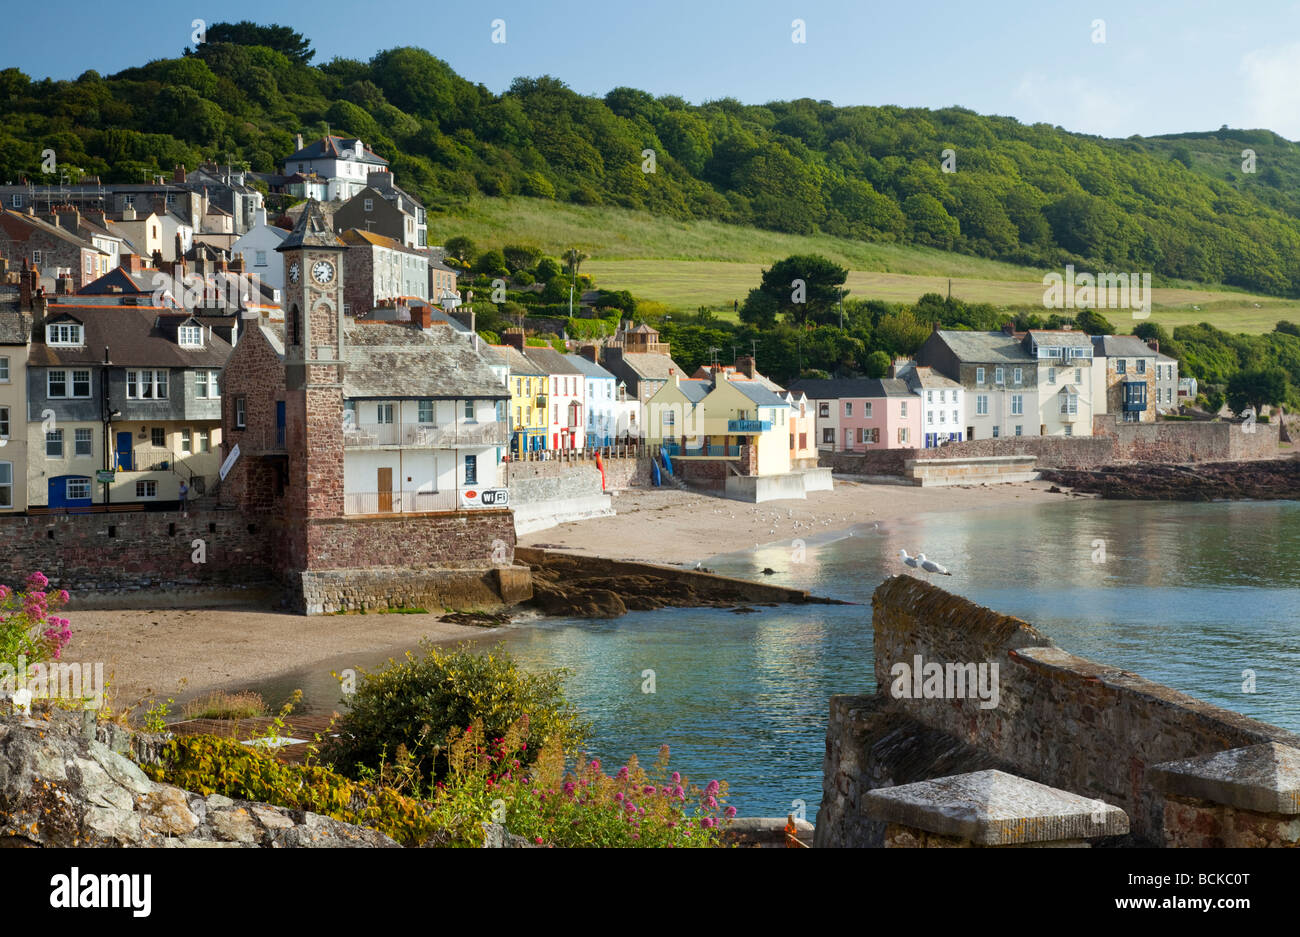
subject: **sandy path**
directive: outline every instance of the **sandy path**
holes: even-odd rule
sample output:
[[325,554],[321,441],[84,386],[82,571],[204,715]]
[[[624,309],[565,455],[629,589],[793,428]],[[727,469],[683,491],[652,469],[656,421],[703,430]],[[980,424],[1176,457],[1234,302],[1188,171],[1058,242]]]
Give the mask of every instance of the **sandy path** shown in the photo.
[[[484,629],[438,621],[438,615],[364,615],[306,617],[252,607],[242,608],[70,611],[74,639],[64,659],[77,662],[103,662],[116,708],[147,695],[184,699],[211,687],[238,689],[275,676],[351,655],[381,656],[425,638],[444,642],[484,637]],[[756,506],[676,489],[630,490],[615,495],[616,516],[568,524],[522,537],[521,545],[557,545],[595,555],[652,562],[692,564],[711,556],[815,532],[833,532],[860,523],[906,522],[923,513],[960,511],[1059,500],[1064,496],[1047,492],[1047,482],[970,488],[929,488],[858,482],[836,478],[834,491],[813,493],[808,499],[771,502]]]
[[896,523],[914,520],[919,514],[970,510],[1062,500],[1063,495],[1050,493],[1046,482],[980,487],[950,487],[930,488],[861,482],[836,478],[833,491],[811,493],[806,500],[783,500],[754,505],[672,488],[623,491],[613,497],[616,516],[566,524],[520,537],[521,546],[557,546],[596,556],[670,564],[693,564],[708,557],[817,532],[826,533],[863,523]]

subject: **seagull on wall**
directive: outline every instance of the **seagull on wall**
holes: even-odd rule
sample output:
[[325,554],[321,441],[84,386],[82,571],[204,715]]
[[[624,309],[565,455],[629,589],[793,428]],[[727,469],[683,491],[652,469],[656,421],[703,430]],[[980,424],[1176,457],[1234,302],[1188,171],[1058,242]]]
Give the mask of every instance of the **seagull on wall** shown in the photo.
[[952,575],[945,567],[928,559],[924,553],[919,553],[916,559],[919,563],[921,568],[928,572],[944,575]]
[[919,557],[911,557],[904,548],[899,550],[900,558],[904,564],[912,568],[919,568]]

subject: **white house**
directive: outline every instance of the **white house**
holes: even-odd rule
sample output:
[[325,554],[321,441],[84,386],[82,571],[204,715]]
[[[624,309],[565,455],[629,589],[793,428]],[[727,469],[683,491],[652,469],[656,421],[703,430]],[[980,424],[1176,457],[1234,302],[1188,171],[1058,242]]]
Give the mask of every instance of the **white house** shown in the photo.
[[[616,397],[617,381],[614,375],[589,358],[581,354],[568,354],[563,356],[580,371],[584,394],[584,404],[587,416],[585,445],[595,447],[613,445],[620,432],[618,423],[619,407]],[[595,346],[587,346],[594,355]]]
[[959,442],[965,440],[965,395],[960,384],[927,366],[919,366],[913,361],[903,361],[894,366],[894,376],[905,381],[910,391],[919,398],[921,429],[921,444],[923,448],[934,448],[946,442]]
[[361,139],[349,139],[332,136],[324,137],[304,147],[299,134],[297,151],[287,158],[284,165],[284,176],[299,174],[309,176],[314,173],[328,181],[328,201],[347,201],[367,186],[369,173],[387,169],[389,163],[366,147]]
[[243,258],[245,275],[255,275],[266,285],[278,291],[284,290],[285,280],[283,256],[275,250],[289,234],[287,230],[268,224],[265,209],[258,209],[253,227],[232,244],[232,253]]

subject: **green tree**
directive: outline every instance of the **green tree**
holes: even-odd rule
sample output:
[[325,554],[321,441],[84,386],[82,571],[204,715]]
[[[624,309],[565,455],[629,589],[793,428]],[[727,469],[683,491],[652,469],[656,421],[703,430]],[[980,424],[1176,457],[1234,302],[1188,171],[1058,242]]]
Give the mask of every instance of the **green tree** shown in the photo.
[[870,353],[865,362],[865,373],[868,378],[883,378],[888,372],[892,364],[892,357],[886,352],[879,349]]
[[277,25],[262,26],[246,20],[235,23],[214,23],[206,29],[206,43],[228,43],[252,46],[263,46],[277,51],[298,64],[307,65],[315,55],[310,46],[310,41],[289,27]]
[[547,257],[543,257],[537,263],[535,274],[537,282],[545,283],[562,274],[562,268],[558,261],[553,258]]
[[443,245],[448,257],[454,258],[463,266],[470,267],[478,256],[478,251],[474,241],[466,236],[457,235],[445,240]]
[[[791,255],[763,271],[759,291],[770,300],[751,309],[751,316],[765,317],[770,309],[785,315],[789,322],[800,325],[828,323],[838,320],[838,306],[848,271],[821,255]],[[748,298],[745,306],[751,306]]]
[[502,277],[507,276],[509,272],[503,252],[498,249],[491,249],[480,255],[475,262],[473,268],[473,272],[493,277]]
[[1106,319],[1094,310],[1090,309],[1083,309],[1075,317],[1075,324],[1082,331],[1090,335],[1107,335],[1114,334],[1114,326]]
[[1253,407],[1258,415],[1264,405],[1272,406],[1283,402],[1286,398],[1289,390],[1287,373],[1282,367],[1275,365],[1248,369],[1238,372],[1229,378],[1225,395],[1228,406],[1239,415],[1248,407]]
[[541,250],[533,246],[513,244],[503,246],[502,251],[506,266],[512,271],[530,270],[534,268],[541,257]]

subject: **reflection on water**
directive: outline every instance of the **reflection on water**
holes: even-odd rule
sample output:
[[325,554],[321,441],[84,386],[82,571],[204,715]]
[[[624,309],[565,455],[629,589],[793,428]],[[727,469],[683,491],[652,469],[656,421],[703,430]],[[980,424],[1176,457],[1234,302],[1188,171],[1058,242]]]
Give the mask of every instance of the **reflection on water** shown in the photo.
[[[645,760],[665,742],[672,747],[674,766],[695,780],[726,779],[741,815],[785,815],[801,799],[811,820],[820,799],[827,701],[832,694],[873,692],[869,595],[882,579],[902,570],[897,551],[924,552],[954,573],[935,582],[980,604],[1024,618],[1074,654],[1105,662],[1245,714],[1300,732],[1300,503],[1153,504],[1072,500],[1053,504],[919,517],[908,525],[854,527],[852,534],[809,536],[803,554],[788,541],[706,561],[717,572],[759,579],[765,566],[776,571],[768,580],[851,601],[860,605],[759,608],[757,615],[702,608],[635,613],[613,621],[547,620],[501,632],[524,665],[569,667],[571,696],[596,726],[592,750],[609,765],[634,753]],[[1257,693],[1241,692],[1245,670],[1254,671]],[[654,670],[655,693],[642,693],[646,670]],[[316,692],[330,703],[334,689],[325,683]]]

